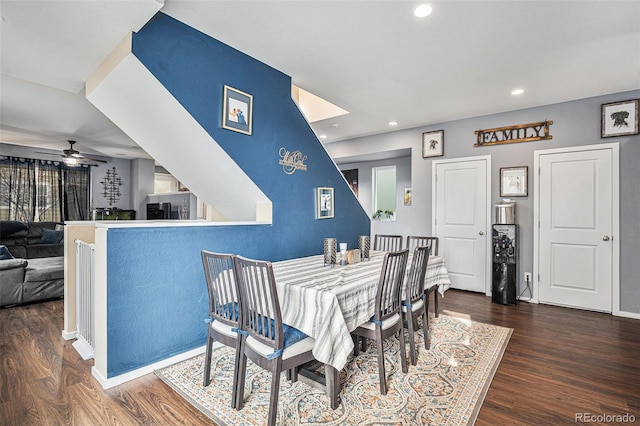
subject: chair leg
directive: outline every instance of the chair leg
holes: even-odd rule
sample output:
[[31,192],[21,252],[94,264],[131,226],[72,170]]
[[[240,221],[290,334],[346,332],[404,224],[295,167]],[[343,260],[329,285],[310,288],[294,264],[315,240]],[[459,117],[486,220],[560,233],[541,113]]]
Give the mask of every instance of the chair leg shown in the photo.
[[352,339],[354,343],[354,348],[353,353],[354,357],[356,357],[360,354],[359,353],[360,336],[353,334],[352,337]]
[[206,346],[205,361],[203,379],[203,386],[206,387],[210,384],[210,370],[211,366],[212,344],[212,338],[210,332],[210,328],[207,333],[207,341]]
[[287,371],[288,379],[293,383],[297,382],[298,378],[298,368],[300,367],[294,367],[288,370]]
[[[236,348],[234,368],[234,373],[232,389],[232,399],[231,404],[232,408],[236,408],[238,399],[238,386],[239,372],[240,368],[239,366],[243,348],[242,345],[242,340],[239,334],[236,343]],[[240,399],[244,396],[241,394]],[[243,386],[244,389],[244,383]]]
[[438,290],[437,288],[433,291],[434,295],[434,305],[435,317],[437,317],[439,316],[438,311]]
[[279,387],[281,371],[281,365],[282,361],[280,357],[276,360],[275,360],[272,372],[272,378],[268,418],[267,422],[268,426],[276,426],[277,413],[278,401]]
[[[415,336],[415,332],[413,312],[408,312],[403,314],[407,316],[407,325],[409,337],[410,353],[411,365],[417,365],[416,357]],[[404,340],[404,333],[405,332],[401,331],[402,337],[403,342]]]
[[386,380],[386,376],[384,360],[384,356],[383,343],[380,329],[378,331],[378,335],[376,338],[377,353],[379,374],[380,392],[383,396],[387,394]]
[[428,311],[427,306],[425,306],[425,310],[423,312],[423,318],[422,320],[423,330],[425,349],[429,350],[430,348],[430,339],[429,328]]
[[244,398],[244,388],[245,384],[246,370],[247,358],[244,352],[244,337],[241,343],[241,350],[239,356],[237,377],[236,392],[236,398],[235,405],[237,410],[241,410],[243,408]]
[[403,333],[403,328],[400,328],[399,333],[398,339],[400,344],[400,350],[402,373],[407,373],[408,369],[406,357],[406,350],[404,338]]

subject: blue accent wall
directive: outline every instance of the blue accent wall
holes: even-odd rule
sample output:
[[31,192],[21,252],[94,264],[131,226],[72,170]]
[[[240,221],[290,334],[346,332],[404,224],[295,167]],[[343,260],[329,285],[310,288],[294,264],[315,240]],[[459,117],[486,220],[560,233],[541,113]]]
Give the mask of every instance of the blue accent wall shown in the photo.
[[[202,249],[239,254],[249,257],[274,261],[322,253],[324,237],[334,237],[356,248],[358,235],[370,235],[370,220],[349,187],[291,98],[291,79],[286,75],[162,13],[158,14],[133,36],[132,52],[171,93],[273,202],[273,225],[151,228],[109,228],[107,239],[108,348],[107,377],[113,377],[203,345],[205,341],[208,298],[200,254]],[[253,134],[249,136],[221,128],[223,85],[229,86],[253,95]],[[335,218],[315,220],[315,187],[334,187]],[[287,175],[278,163],[281,146],[290,151],[300,150],[306,157],[307,170]],[[176,151],[176,161],[189,161]],[[216,158],[211,158],[211,166],[216,167]]]

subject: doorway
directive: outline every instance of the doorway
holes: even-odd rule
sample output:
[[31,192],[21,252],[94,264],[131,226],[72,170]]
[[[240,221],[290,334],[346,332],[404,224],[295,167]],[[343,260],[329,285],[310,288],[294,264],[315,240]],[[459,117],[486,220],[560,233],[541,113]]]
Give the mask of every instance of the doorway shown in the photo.
[[487,232],[491,229],[490,224],[491,159],[490,155],[448,160],[435,160],[432,165],[433,180],[432,224],[433,234],[440,239],[440,255],[444,256],[453,288],[491,294],[490,277],[491,272],[489,250],[491,239]]
[[534,223],[539,223],[534,238],[534,280],[539,302],[583,309],[614,313],[619,310],[619,197],[619,145],[615,143],[602,145],[538,151],[534,153],[535,169],[539,171],[534,175]]

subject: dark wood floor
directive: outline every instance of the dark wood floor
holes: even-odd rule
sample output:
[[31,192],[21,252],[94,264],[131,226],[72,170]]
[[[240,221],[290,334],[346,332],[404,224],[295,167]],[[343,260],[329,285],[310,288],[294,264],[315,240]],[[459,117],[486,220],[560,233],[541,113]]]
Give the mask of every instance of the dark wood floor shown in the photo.
[[[513,328],[514,332],[487,395],[476,425],[538,425],[575,424],[576,413],[589,413],[594,416],[634,415],[636,424],[640,424],[640,320],[620,318],[609,315],[550,306],[522,303],[515,307],[492,304],[489,298],[482,295],[452,290],[441,301],[439,310],[467,314],[474,320]],[[61,335],[63,324],[63,302],[59,300],[14,308],[0,309],[0,425],[170,425],[203,425],[212,423],[152,374],[106,391],[91,376],[91,362],[83,361],[72,347]]]

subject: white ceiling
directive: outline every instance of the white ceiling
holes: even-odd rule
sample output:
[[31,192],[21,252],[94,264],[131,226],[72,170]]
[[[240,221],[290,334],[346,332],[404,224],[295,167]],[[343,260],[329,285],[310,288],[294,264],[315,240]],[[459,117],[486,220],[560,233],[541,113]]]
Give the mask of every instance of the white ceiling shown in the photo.
[[[384,1],[196,1],[176,0],[14,1],[0,0],[0,57],[0,142],[54,149],[67,148],[66,139],[78,140],[77,149],[85,153],[125,158],[147,157],[143,150],[84,99],[84,81],[129,31],[137,31],[158,9],[291,76],[293,83],[349,111],[346,115],[313,123],[315,134],[326,135],[325,143],[373,134],[640,88],[640,1],[431,1],[434,12],[424,20],[413,17],[412,10],[421,2],[396,0]],[[509,92],[518,86],[526,92],[515,98]],[[391,120],[399,122],[394,129],[387,124]]]

